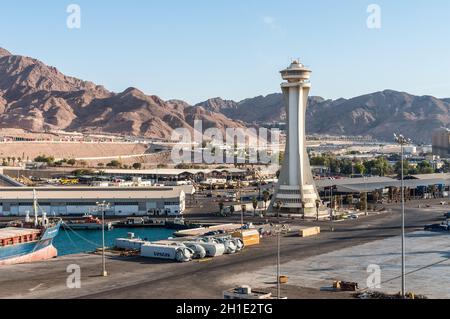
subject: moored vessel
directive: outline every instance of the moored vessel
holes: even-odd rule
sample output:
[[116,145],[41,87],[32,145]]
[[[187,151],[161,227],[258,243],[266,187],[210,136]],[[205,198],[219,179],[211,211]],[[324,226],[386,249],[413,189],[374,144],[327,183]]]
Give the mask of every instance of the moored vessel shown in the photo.
[[47,218],[46,212],[42,212],[42,216],[38,218],[38,206],[35,192],[33,192],[33,197],[34,219],[31,219],[28,212],[24,222],[15,222],[16,227],[9,227],[0,229],[0,265],[9,265],[13,264],[33,262],[52,258],[57,256],[57,251],[53,244],[53,240],[58,234],[61,223],[61,219]]
[[[74,221],[64,222],[62,225],[63,229],[80,230],[101,230],[102,228],[102,221],[98,218],[91,215],[86,215],[82,218],[84,219]],[[111,230],[113,226],[111,222],[107,222],[109,223],[105,223],[105,230]]]

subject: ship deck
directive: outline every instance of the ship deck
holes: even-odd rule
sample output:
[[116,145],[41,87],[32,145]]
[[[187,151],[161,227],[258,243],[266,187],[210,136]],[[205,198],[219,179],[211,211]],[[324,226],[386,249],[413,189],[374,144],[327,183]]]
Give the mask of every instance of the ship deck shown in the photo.
[[0,240],[13,238],[30,235],[37,234],[41,233],[41,230],[35,229],[27,229],[11,227],[6,228],[0,229]]

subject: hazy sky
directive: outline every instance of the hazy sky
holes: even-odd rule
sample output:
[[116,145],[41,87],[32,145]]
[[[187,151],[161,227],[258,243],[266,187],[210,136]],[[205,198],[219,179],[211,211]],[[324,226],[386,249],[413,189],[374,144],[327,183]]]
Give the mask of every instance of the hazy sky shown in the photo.
[[[148,94],[156,94],[165,99],[175,98],[194,103],[216,96],[236,100],[280,91],[281,80],[278,71],[289,64],[290,59],[298,57],[313,70],[313,94],[329,98],[350,97],[388,88],[418,94],[428,94],[440,97],[450,97],[450,0],[397,0],[393,1],[335,0],[279,0],[275,1],[261,0],[111,0],[33,1],[2,1],[0,8],[0,45],[14,53],[37,58],[67,74],[98,83],[113,91],[120,91],[134,85]],[[81,9],[81,29],[69,29],[66,24],[68,4],[77,3]],[[373,2],[381,7],[381,29],[367,28],[367,8]]]

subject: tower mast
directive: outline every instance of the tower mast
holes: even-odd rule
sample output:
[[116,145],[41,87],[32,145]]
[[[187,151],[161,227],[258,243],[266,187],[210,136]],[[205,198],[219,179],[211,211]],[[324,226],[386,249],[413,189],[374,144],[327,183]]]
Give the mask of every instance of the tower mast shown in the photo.
[[282,202],[282,210],[290,215],[316,218],[318,208],[317,204],[320,200],[311,171],[309,159],[307,152],[306,143],[305,118],[309,92],[311,87],[310,78],[312,72],[297,60],[294,60],[289,67],[280,72],[284,81],[281,85],[286,105],[287,113],[287,138],[285,155],[280,174],[278,186],[273,200]]

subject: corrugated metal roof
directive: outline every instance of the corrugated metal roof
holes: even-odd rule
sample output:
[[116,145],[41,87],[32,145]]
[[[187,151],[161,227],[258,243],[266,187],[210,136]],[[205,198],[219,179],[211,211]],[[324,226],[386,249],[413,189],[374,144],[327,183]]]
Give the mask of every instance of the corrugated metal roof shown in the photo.
[[392,178],[386,177],[368,177],[366,178],[354,178],[336,179],[330,180],[332,179],[317,180],[316,183],[317,187],[321,188],[322,187],[326,187],[344,185],[370,184],[377,183],[393,183],[397,181],[399,181]]
[[194,175],[199,174],[209,174],[213,172],[217,172],[240,173],[244,173],[247,171],[242,169],[232,168],[228,168],[224,169],[151,169],[137,170],[115,169],[107,169],[101,170],[107,174],[128,175],[160,175],[175,176],[187,173]]
[[[329,179],[330,183],[317,183],[317,188],[322,189],[326,187],[335,186],[339,192],[369,192],[374,190],[387,188],[390,187],[401,187],[401,180],[386,178],[388,179],[368,179],[365,181],[359,177],[357,182],[352,181],[356,179],[330,180]],[[444,179],[433,179],[422,179],[404,180],[404,187],[415,188],[422,186],[427,187],[433,185],[437,185],[442,184],[449,185],[449,181]]]
[[37,197],[40,202],[47,200],[59,200],[63,199],[72,200],[96,200],[121,199],[125,200],[130,199],[151,199],[174,198],[178,198],[184,190],[180,187],[166,188],[124,188],[110,187],[106,188],[98,187],[81,187],[47,188],[36,188],[24,187],[22,188],[0,188],[0,199],[25,201],[33,199],[33,189],[36,190]]
[[414,178],[422,180],[437,179],[446,179],[446,180],[450,179],[450,174],[448,173],[435,173],[433,174],[420,174],[412,175]]

